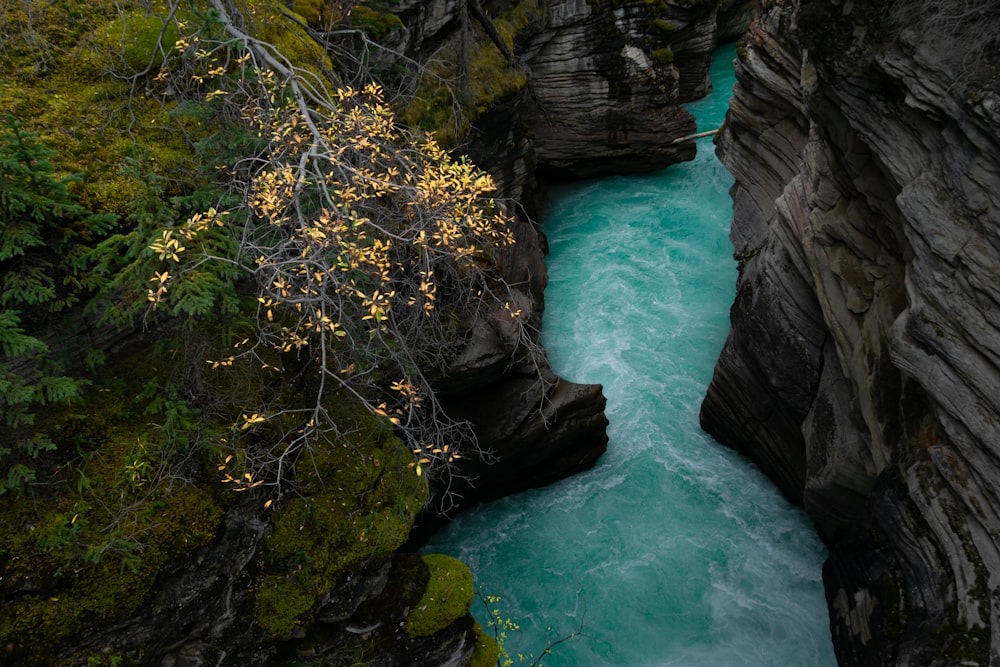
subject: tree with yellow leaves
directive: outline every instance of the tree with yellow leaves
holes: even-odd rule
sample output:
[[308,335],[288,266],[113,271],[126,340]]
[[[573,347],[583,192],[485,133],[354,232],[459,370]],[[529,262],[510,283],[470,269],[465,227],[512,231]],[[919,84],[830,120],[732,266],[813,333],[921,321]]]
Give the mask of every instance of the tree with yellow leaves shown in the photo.
[[[343,391],[364,402],[372,413],[392,423],[412,448],[417,476],[458,458],[475,441],[469,425],[448,419],[435,397],[430,376],[443,374],[474,321],[508,302],[510,290],[497,271],[497,254],[514,242],[506,213],[491,196],[495,187],[489,175],[442,150],[431,138],[417,138],[401,128],[377,84],[333,87],[322,74],[295,66],[272,45],[243,32],[219,0],[213,0],[217,32],[193,31],[180,37],[155,80],[166,89],[192,91],[252,136],[256,152],[219,167],[238,203],[225,209],[209,208],[177,226],[163,229],[150,248],[164,265],[150,279],[148,298],[152,308],[197,314],[212,305],[186,284],[222,266],[232,284],[252,295],[256,326],[253,334],[236,343],[231,355],[207,361],[214,370],[247,363],[269,373],[299,378],[305,400],[299,406],[279,405],[244,410],[234,430],[238,437],[268,433],[240,451],[245,473],[226,474],[239,489],[264,484],[281,486],[302,453],[338,432],[330,401]],[[521,312],[507,307],[510,321],[523,325]]]

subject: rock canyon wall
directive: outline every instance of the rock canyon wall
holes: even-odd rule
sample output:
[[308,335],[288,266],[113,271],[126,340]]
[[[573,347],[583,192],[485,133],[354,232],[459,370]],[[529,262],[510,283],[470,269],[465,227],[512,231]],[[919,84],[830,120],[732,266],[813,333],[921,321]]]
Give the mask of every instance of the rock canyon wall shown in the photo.
[[1000,12],[997,2],[881,3],[766,1],[754,19],[737,62],[738,83],[718,152],[735,177],[732,238],[740,271],[731,330],[702,409],[702,426],[756,461],[793,501],[802,501],[832,551],[824,572],[836,651],[841,664],[986,665],[1000,660],[1000,303],[1000,101],[996,59]]

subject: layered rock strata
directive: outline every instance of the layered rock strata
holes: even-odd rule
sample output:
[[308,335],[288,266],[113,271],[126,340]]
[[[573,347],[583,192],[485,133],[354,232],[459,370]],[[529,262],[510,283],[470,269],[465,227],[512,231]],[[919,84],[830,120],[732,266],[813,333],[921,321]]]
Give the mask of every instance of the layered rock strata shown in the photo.
[[693,118],[678,105],[704,95],[708,88],[707,68],[715,41],[715,3],[666,4],[661,6],[643,2],[608,3],[583,0],[560,0],[549,5],[547,26],[525,45],[525,57],[530,66],[531,100],[524,117],[534,136],[539,166],[551,176],[589,177],[604,174],[648,171],[693,158],[693,144],[672,145],[671,140],[696,131]]
[[741,268],[730,333],[702,409],[702,426],[756,461],[792,500],[802,501],[831,550],[824,572],[835,648],[841,664],[987,665],[1000,655],[1000,365],[1000,104],[995,55],[1000,16],[995,3],[882,4],[766,2],[751,28],[737,65],[738,83],[718,152],[735,177],[732,239]]
[[[509,170],[517,167],[519,179],[533,180],[536,165],[549,178],[579,178],[651,171],[694,158],[694,144],[672,142],[695,131],[694,118],[680,106],[704,95],[709,88],[708,71],[711,53],[720,37],[736,37],[747,24],[751,1],[731,0],[721,3],[704,0],[672,0],[663,2],[588,0],[503,0],[483,3],[485,17],[503,17],[515,12],[532,16],[510,40],[511,68],[520,70],[526,78],[526,86],[503,100],[490,102],[491,111],[506,108],[505,120],[521,124],[530,141],[530,164],[501,159],[510,149],[500,145],[482,166]],[[404,53],[422,63],[458,33],[481,22],[466,14],[469,4],[452,0],[410,1],[399,4],[405,26],[383,39],[389,50],[386,62],[398,66],[394,54]],[[474,123],[473,136],[487,136],[496,119],[481,118]]]

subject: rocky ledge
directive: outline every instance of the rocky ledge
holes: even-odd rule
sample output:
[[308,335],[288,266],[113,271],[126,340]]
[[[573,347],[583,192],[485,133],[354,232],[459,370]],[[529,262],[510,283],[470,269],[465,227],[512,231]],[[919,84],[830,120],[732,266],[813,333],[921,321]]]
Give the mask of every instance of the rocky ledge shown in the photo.
[[740,272],[730,334],[702,409],[702,426],[756,461],[793,501],[802,501],[831,550],[824,574],[836,653],[841,664],[994,665],[1000,652],[1000,455],[1000,273],[1000,103],[996,58],[1000,19],[996,3],[862,3],[766,1],[751,27],[737,65],[738,84],[718,152],[735,177],[733,239]]

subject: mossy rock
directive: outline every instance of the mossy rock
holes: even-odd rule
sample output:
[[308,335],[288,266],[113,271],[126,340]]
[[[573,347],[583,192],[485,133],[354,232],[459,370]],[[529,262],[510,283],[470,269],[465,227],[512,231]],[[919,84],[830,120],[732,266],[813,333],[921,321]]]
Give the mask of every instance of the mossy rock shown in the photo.
[[378,40],[393,31],[403,27],[401,19],[382,5],[375,3],[358,4],[351,12],[351,20],[354,25],[363,30],[371,39]]
[[[470,129],[473,121],[491,108],[499,100],[523,89],[528,81],[526,71],[511,65],[477,22],[473,27],[469,54],[467,91],[456,90],[442,83],[458,79],[458,64],[461,52],[460,38],[457,34],[441,48],[440,55],[422,76],[411,102],[400,114],[400,119],[407,124],[433,133],[441,146],[450,147],[458,145]],[[494,26],[508,48],[512,50],[519,35],[530,26],[544,17],[544,10],[536,0],[525,0],[514,5],[510,10],[492,18]]]
[[292,19],[297,18],[304,23],[308,21],[308,16],[287,17],[288,11],[284,4],[268,0],[247,0],[248,9],[245,15],[253,22],[248,31],[262,41],[272,44],[279,53],[295,66],[310,71],[325,81],[327,71],[331,68],[331,63],[323,47],[316,42],[302,25]]
[[428,492],[426,478],[417,476],[409,465],[413,456],[382,420],[375,418],[359,404],[341,400],[340,405],[331,405],[331,410],[344,430],[353,433],[349,444],[333,442],[314,448],[301,458],[297,467],[300,496],[291,499],[275,512],[275,525],[265,538],[263,554],[264,580],[257,597],[256,612],[258,624],[275,637],[287,636],[297,625],[305,621],[315,602],[333,589],[342,573],[389,555],[407,540],[416,515],[426,503]]
[[294,12],[300,16],[310,25],[317,25],[321,19],[324,7],[324,0],[294,0],[292,7]]
[[654,19],[653,24],[661,33],[670,34],[677,32],[680,28],[680,27],[677,23],[660,19]]
[[474,630],[477,635],[474,651],[469,663],[469,667],[496,667],[501,654],[500,646],[494,638],[484,633],[482,626],[476,623]]
[[674,61],[674,54],[672,50],[668,48],[658,49],[652,52],[653,60],[657,63],[663,65],[672,64]]
[[[75,4],[57,0],[37,15],[33,26],[36,42],[25,41],[22,54],[14,55],[13,50],[0,53],[0,67],[6,72],[0,89],[0,113],[11,113],[59,154],[52,160],[60,174],[79,173],[84,175],[76,190],[82,205],[95,212],[125,214],[143,186],[138,179],[123,172],[124,165],[140,151],[156,162],[162,173],[171,175],[168,183],[188,185],[199,170],[187,138],[197,138],[197,133],[179,132],[169,117],[169,104],[145,94],[141,77],[133,87],[124,77],[134,76],[152,66],[151,77],[177,37],[173,24],[164,25],[165,6],[154,2],[142,11],[105,0]],[[55,24],[69,20],[72,28],[60,28]],[[165,193],[170,196],[180,194],[179,189]]]
[[[104,0],[84,3],[55,0],[29,18],[12,3],[0,7],[0,22],[23,27],[0,54],[0,113],[11,113],[59,154],[54,161],[59,174],[81,173],[84,178],[76,188],[82,205],[95,212],[128,215],[144,184],[133,174],[128,173],[125,166],[140,159],[163,178],[165,197],[186,196],[215,177],[213,164],[204,164],[195,147],[218,131],[217,117],[195,117],[151,82],[178,37],[176,24],[163,21],[170,13],[162,0],[146,3]],[[293,64],[321,76],[331,66],[325,52],[279,1],[251,0],[242,8],[249,21],[248,30],[271,44]],[[206,19],[183,7],[174,16],[193,25]],[[310,16],[326,6],[318,0],[305,0],[301,8]]]
[[146,71],[152,71],[163,63],[165,55],[172,49],[178,37],[176,26],[172,23],[165,23],[162,16],[135,11],[124,14],[111,21],[93,33],[88,55],[102,63],[120,66],[118,74],[133,74]]
[[474,598],[474,581],[469,567],[457,559],[441,554],[427,554],[423,559],[429,570],[429,578],[426,590],[417,605],[408,616],[405,625],[405,629],[408,635],[414,638],[430,636],[447,627],[457,620],[467,615]]
[[[223,513],[207,498],[190,488],[185,488],[175,495],[152,501],[146,511],[151,513],[152,528],[142,552],[117,554],[110,552],[97,564],[71,573],[45,573],[33,570],[24,576],[30,577],[52,577],[51,588],[43,594],[20,596],[0,611],[0,645],[8,646],[8,656],[23,662],[14,664],[36,664],[47,660],[47,652],[62,640],[135,611],[146,601],[159,573],[171,559],[181,557],[211,540]],[[28,550],[10,554],[12,559],[21,560],[30,557]],[[82,541],[88,539],[88,527],[74,537]],[[38,563],[53,565],[52,558],[41,558]]]
[[[210,542],[216,535],[224,513],[213,493],[215,480],[206,483],[199,465],[182,452],[174,472],[186,482],[153,475],[154,467],[169,463],[170,451],[159,450],[163,435],[164,413],[153,410],[145,414],[139,396],[143,383],[159,372],[155,356],[144,346],[133,355],[123,354],[119,363],[105,367],[80,405],[53,406],[39,417],[36,425],[50,434],[57,448],[37,464],[39,478],[46,482],[33,490],[32,501],[12,492],[0,498],[0,527],[8,538],[0,552],[0,590],[4,603],[0,612],[0,661],[6,664],[51,664],[51,654],[61,643],[136,611],[148,600],[164,568]],[[20,594],[26,582],[43,582],[29,585],[31,594]]]

